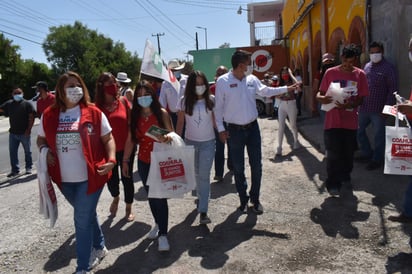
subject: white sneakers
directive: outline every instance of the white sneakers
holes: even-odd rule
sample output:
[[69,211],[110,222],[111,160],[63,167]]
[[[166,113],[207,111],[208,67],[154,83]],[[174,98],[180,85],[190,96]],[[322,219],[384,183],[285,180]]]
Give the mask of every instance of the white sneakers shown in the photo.
[[158,237],[159,229],[158,225],[156,223],[155,225],[152,230],[151,230],[147,236],[147,238],[153,240],[157,238]]
[[168,251],[170,250],[170,246],[168,242],[167,236],[163,235],[159,236],[159,228],[157,224],[155,224],[155,225],[149,233],[148,232],[147,239],[153,240],[157,238],[158,238],[158,251]]
[[158,251],[168,251],[170,250],[170,246],[168,242],[167,236],[166,236],[163,235],[158,238]]
[[89,269],[92,269],[96,267],[101,261],[109,252],[105,246],[104,248],[99,250],[94,248],[92,250],[89,261]]

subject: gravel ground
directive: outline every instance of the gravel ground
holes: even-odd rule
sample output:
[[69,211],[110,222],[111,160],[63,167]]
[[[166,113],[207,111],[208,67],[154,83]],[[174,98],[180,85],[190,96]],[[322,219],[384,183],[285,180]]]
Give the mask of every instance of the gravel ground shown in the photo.
[[[117,218],[110,218],[108,212],[111,199],[108,190],[104,190],[98,206],[98,213],[106,238],[106,243],[110,253],[95,270],[96,273],[397,273],[412,273],[412,252],[409,243],[412,236],[412,225],[402,225],[388,222],[386,217],[399,211],[407,183],[407,177],[383,175],[382,170],[366,171],[363,164],[355,164],[351,185],[345,185],[340,198],[330,198],[324,189],[325,169],[324,155],[314,148],[320,148],[321,129],[314,119],[301,119],[298,123],[301,131],[311,142],[301,138],[302,148],[292,152],[287,142],[292,143],[290,131],[283,145],[284,157],[273,159],[278,124],[276,120],[264,118],[259,120],[262,134],[263,172],[261,200],[266,212],[258,216],[251,212],[240,214],[236,209],[239,203],[231,174],[226,174],[224,182],[213,182],[209,213],[212,223],[201,227],[195,208],[194,197],[190,195],[169,201],[169,240],[172,251],[160,254],[157,250],[157,241],[151,241],[145,238],[152,225],[152,220],[145,195],[137,174],[135,172],[136,190],[134,208],[137,220],[130,223],[124,221],[124,204],[120,205]],[[48,221],[38,214],[38,191],[36,175],[29,175],[14,180],[0,182],[0,198],[2,205],[0,212],[0,273],[73,273],[76,265],[74,232],[71,208],[58,191],[59,217],[54,228],[50,229]]]

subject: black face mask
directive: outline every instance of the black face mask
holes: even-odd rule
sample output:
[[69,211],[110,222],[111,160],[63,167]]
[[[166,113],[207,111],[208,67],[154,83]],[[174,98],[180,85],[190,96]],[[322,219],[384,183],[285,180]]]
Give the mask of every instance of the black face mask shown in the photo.
[[335,66],[335,64],[331,63],[333,64],[325,64],[321,66],[321,72],[323,73],[328,69]]

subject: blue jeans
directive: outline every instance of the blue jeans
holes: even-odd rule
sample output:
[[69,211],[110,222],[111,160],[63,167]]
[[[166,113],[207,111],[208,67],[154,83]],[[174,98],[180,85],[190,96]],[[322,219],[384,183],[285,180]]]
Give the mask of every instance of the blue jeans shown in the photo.
[[102,188],[91,194],[87,194],[88,181],[75,183],[63,183],[61,191],[67,200],[74,208],[74,219],[76,243],[77,263],[76,271],[88,270],[89,266],[89,261],[91,253],[92,247],[96,249],[102,249],[105,245],[104,236],[98,221],[96,210],[97,204],[103,188]]
[[[168,227],[168,206],[167,199],[163,198],[159,199],[160,198],[148,198],[150,208],[156,224],[158,224],[159,230],[159,235],[167,235]],[[147,193],[149,190],[149,186],[147,186],[147,180],[149,173],[150,168],[150,164],[144,162],[138,159],[138,172]]]
[[228,125],[227,129],[229,133],[229,138],[227,139],[230,149],[229,151],[232,162],[236,187],[241,203],[246,203],[249,198],[247,194],[247,183],[245,175],[245,167],[244,150],[246,146],[249,159],[249,163],[251,171],[251,187],[249,192],[251,202],[255,204],[260,202],[259,199],[262,173],[261,138],[259,126],[257,121],[247,128],[241,128]]
[[25,156],[25,166],[26,170],[31,170],[32,168],[32,163],[31,142],[30,135],[18,134],[14,134],[10,133],[9,136],[9,152],[11,168],[13,173],[17,173],[20,172],[19,162],[18,157],[18,149],[21,142],[22,145],[24,150]]
[[196,190],[197,196],[199,200],[198,207],[198,213],[208,213],[208,206],[210,195],[210,172],[212,165],[214,156],[215,140],[205,141],[201,142],[193,141],[186,139],[185,141],[187,145],[193,145],[195,149],[195,163],[196,185]]
[[411,217],[412,217],[412,176],[410,176],[410,181],[407,189],[405,193],[403,206],[404,210],[403,212],[406,216]]
[[[384,159],[385,147],[385,120],[380,113],[359,113],[359,126],[357,135],[357,139],[359,144],[362,156],[368,157],[372,157],[372,160],[377,162],[382,163]],[[372,150],[366,131],[366,129],[371,123],[373,127],[374,150]]]
[[346,181],[350,181],[350,177],[353,167],[353,158],[354,152],[356,148],[356,130],[345,129],[341,128],[332,128],[324,131],[324,137],[325,147],[327,151],[327,157],[326,164],[327,174],[326,187],[329,191],[332,188],[336,188],[340,189],[342,182]]

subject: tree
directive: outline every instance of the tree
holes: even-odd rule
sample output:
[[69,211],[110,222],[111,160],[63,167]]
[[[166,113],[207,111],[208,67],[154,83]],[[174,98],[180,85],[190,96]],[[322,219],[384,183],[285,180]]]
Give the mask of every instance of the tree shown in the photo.
[[37,81],[46,81],[50,90],[53,90],[56,83],[57,75],[53,74],[53,72],[48,68],[46,64],[42,63],[38,63],[30,59],[26,59],[19,62],[19,71],[21,75],[20,87],[25,90],[25,99],[32,98],[35,94],[36,90],[32,88]]
[[219,48],[230,48],[230,43],[226,42],[225,43],[219,46]]
[[0,72],[1,76],[0,83],[0,103],[9,98],[13,87],[15,87],[19,82],[20,75],[17,70],[18,64],[20,60],[20,56],[17,52],[20,48],[17,46],[12,44],[12,41],[4,37],[4,36],[1,32],[0,37]]
[[132,53],[126,50],[124,44],[119,42],[114,43],[111,39],[97,33],[97,31],[89,29],[77,21],[72,25],[64,25],[50,28],[50,32],[43,44],[43,48],[48,60],[51,64],[54,71],[59,75],[69,70],[76,71],[84,80],[92,96],[95,88],[95,82],[101,72],[111,72],[115,74],[120,71],[126,72],[132,80],[137,81],[140,68],[141,62],[136,53]]
[[30,59],[22,60],[20,55],[18,52],[20,48],[16,45],[13,45],[13,41],[6,39],[3,34],[0,34],[0,72],[1,76],[0,81],[0,103],[10,98],[13,87],[20,87],[24,92],[24,97],[28,99],[34,96],[35,90],[31,88],[37,81],[42,80],[47,81],[50,87],[54,85],[56,77],[52,75],[52,71],[48,68],[46,64],[38,63]]

